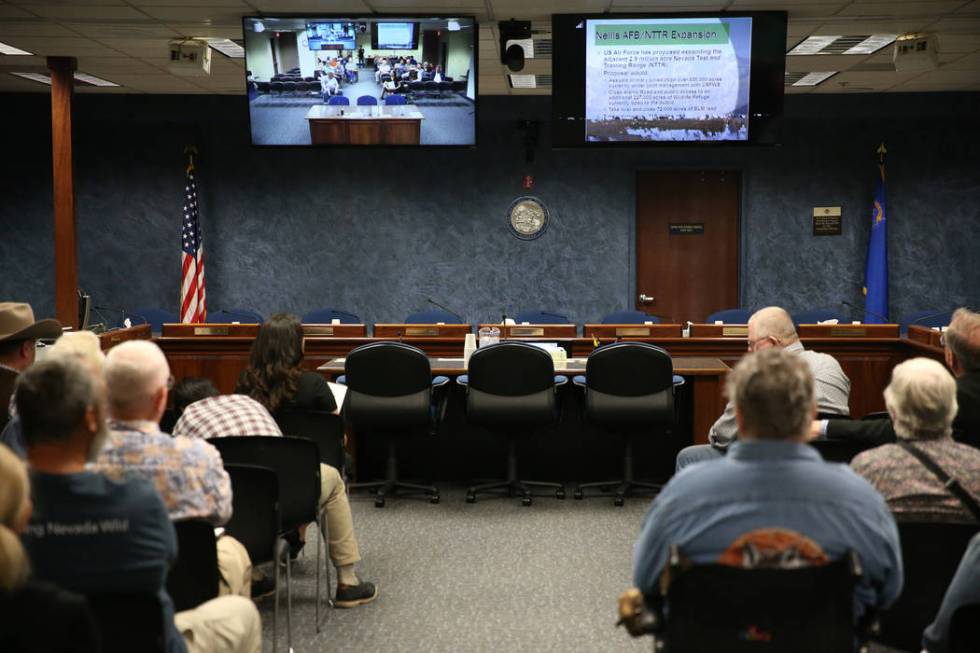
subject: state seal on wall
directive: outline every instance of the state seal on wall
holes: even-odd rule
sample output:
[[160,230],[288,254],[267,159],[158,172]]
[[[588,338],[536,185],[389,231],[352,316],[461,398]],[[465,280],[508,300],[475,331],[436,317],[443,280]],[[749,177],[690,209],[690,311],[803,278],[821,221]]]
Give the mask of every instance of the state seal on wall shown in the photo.
[[547,207],[537,198],[529,196],[525,196],[515,199],[510,206],[508,212],[509,227],[514,236],[523,240],[533,240],[541,236],[546,229],[549,221],[549,213]]

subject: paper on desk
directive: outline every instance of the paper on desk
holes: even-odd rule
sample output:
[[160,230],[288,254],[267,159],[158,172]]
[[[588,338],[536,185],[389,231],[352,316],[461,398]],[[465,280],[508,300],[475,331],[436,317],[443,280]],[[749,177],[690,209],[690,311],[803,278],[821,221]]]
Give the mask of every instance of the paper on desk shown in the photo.
[[334,414],[339,415],[344,403],[348,388],[344,385],[327,381],[328,385],[334,397],[336,407],[334,411],[331,412]]

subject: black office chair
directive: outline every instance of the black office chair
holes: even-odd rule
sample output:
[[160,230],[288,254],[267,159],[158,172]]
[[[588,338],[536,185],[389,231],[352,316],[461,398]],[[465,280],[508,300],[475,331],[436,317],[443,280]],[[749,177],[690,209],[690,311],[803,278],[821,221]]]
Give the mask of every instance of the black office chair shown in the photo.
[[854,641],[862,641],[867,629],[854,625],[853,590],[861,575],[860,562],[855,552],[825,565],[786,569],[760,568],[749,569],[719,564],[688,565],[675,545],[671,550],[669,567],[670,583],[665,602],[656,598],[652,599],[653,619],[651,626],[656,642],[655,650],[664,653],[702,653],[710,651],[733,653],[764,651],[768,653],[817,653],[854,651]]
[[922,631],[934,620],[946,591],[958,567],[970,540],[980,529],[977,524],[930,522],[897,521],[903,561],[904,583],[901,595],[891,607],[880,614],[880,632],[875,635],[874,640],[890,647],[905,650],[920,650]]
[[207,323],[224,323],[239,322],[245,324],[255,323],[256,324],[262,324],[264,320],[263,316],[252,309],[244,308],[233,308],[235,309],[221,310],[207,313]]
[[[86,598],[101,641],[101,653],[130,653],[137,651],[148,653],[165,652],[165,629],[169,626],[164,623],[163,610],[160,598],[157,593],[142,593],[104,594],[86,594]],[[180,636],[173,632],[174,637]]]
[[536,427],[543,427],[553,424],[558,418],[555,375],[552,356],[540,347],[518,342],[504,342],[480,348],[470,356],[467,374],[458,378],[459,383],[466,386],[466,412],[468,421],[505,434],[508,447],[507,476],[504,480],[472,486],[466,491],[466,502],[475,503],[477,494],[497,490],[504,490],[509,496],[520,495],[524,506],[532,505],[531,487],[554,488],[557,499],[565,499],[564,484],[553,482],[527,481],[519,479],[517,471],[517,433]]
[[405,319],[405,324],[434,324],[438,323],[451,324],[462,324],[463,322],[457,315],[441,309],[429,309],[409,314]]
[[949,643],[949,653],[977,653],[980,649],[980,603],[962,605],[953,614],[950,622]]
[[273,563],[275,584],[273,626],[273,651],[277,651],[279,613],[280,567],[285,566],[287,605],[287,651],[291,651],[291,568],[288,544],[282,535],[279,495],[279,477],[273,469],[261,466],[233,464],[225,461],[225,469],[230,477],[233,493],[233,515],[225,527],[228,534],[236,538],[245,548],[253,565]]
[[608,314],[602,318],[602,324],[644,324],[645,322],[660,323],[660,318],[650,315],[642,311],[629,310],[619,311]]
[[344,409],[344,416],[357,432],[376,433],[387,439],[386,476],[382,481],[350,484],[351,490],[374,490],[375,507],[384,507],[386,497],[397,494],[400,489],[426,494],[431,504],[440,503],[439,490],[434,486],[399,481],[398,474],[397,439],[413,431],[426,430],[434,434],[445,410],[445,393],[439,392],[438,404],[433,404],[434,389],[444,387],[449,381],[444,376],[433,379],[429,359],[421,349],[402,343],[378,342],[356,348],[347,355],[345,365],[346,384],[348,388]]
[[279,488],[278,493],[282,534],[290,533],[311,522],[315,522],[322,541],[317,543],[316,554],[316,581],[315,620],[317,633],[320,629],[321,584],[320,579],[322,566],[326,577],[327,595],[329,595],[330,575],[329,562],[321,566],[321,550],[328,540],[326,532],[326,519],[319,509],[321,484],[320,480],[319,449],[316,443],[308,439],[277,436],[241,436],[216,438],[207,440],[216,447],[225,463],[259,466],[271,468],[277,473]]
[[343,419],[338,415],[325,411],[292,409],[277,411],[273,416],[282,433],[289,436],[306,438],[315,442],[318,446],[320,462],[333,467],[343,472],[346,466],[346,453],[344,449],[344,428]]
[[606,489],[615,486],[614,505],[623,506],[625,496],[630,496],[635,488],[659,491],[661,484],[636,481],[633,475],[633,438],[637,435],[653,436],[657,430],[668,430],[675,424],[674,399],[675,380],[683,384],[683,378],[674,378],[671,355],[661,348],[650,344],[626,342],[609,345],[596,349],[587,360],[585,378],[576,377],[576,382],[585,386],[585,414],[589,421],[624,437],[623,479],[580,484],[575,488],[574,499],[582,499],[586,488]]
[[208,521],[200,519],[190,519],[174,522],[178,546],[178,559],[168,573],[166,587],[174,605],[175,612],[192,609],[219,595],[220,577],[218,566],[215,531],[213,526]]

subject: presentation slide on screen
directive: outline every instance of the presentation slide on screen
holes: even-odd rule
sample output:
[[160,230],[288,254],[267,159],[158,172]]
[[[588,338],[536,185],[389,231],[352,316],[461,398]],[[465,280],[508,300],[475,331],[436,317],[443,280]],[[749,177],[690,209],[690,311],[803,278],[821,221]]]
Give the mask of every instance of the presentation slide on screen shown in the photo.
[[386,23],[380,22],[377,24],[378,44],[379,49],[411,49],[415,47],[414,38],[414,23]]
[[585,118],[586,140],[593,142],[658,141],[744,141],[748,139],[749,97],[752,21],[749,17],[712,18],[604,19],[585,21],[586,41],[586,95]]

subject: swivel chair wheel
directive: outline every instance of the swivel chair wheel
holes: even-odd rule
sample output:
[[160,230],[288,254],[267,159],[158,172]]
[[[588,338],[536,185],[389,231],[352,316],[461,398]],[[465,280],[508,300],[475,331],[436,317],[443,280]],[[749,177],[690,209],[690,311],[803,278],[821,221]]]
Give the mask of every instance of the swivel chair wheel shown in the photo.
[[432,495],[429,500],[430,504],[437,504],[441,501],[439,495]]
[[475,494],[471,493],[467,493],[465,499],[466,503],[475,503],[476,499],[476,498]]
[[374,502],[375,507],[378,508],[383,508],[385,505],[385,499],[383,498],[376,498]]
[[564,500],[566,497],[565,490],[563,489],[560,489],[556,490],[556,498],[560,500]]
[[532,498],[529,496],[524,496],[521,500],[522,506],[527,507],[532,505]]
[[573,494],[574,499],[577,500],[582,500],[584,497],[584,492],[580,489],[576,489]]
[[624,496],[622,495],[617,495],[614,499],[614,505],[620,507],[624,506]]

